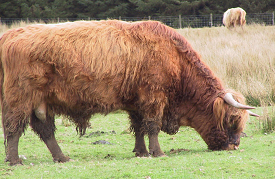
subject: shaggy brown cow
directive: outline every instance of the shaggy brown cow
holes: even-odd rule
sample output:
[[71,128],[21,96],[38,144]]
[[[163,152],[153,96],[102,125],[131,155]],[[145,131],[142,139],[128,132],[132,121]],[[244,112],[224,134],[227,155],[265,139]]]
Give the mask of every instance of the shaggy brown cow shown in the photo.
[[[211,150],[223,150],[236,149],[240,142],[240,135],[243,130],[249,113],[245,109],[253,108],[240,104],[244,102],[242,95],[232,92],[237,102],[233,99],[232,94],[226,92],[220,81],[192,48],[185,38],[172,29],[156,21],[149,21],[129,23],[125,22],[108,20],[104,21],[77,22],[52,25],[32,25],[7,31],[1,38],[0,43],[1,65],[0,72],[2,116],[6,148],[6,160],[12,165],[21,163],[18,154],[18,142],[21,135],[28,123],[46,144],[56,162],[65,162],[70,159],[63,154],[56,141],[54,134],[55,129],[54,118],[55,114],[68,116],[76,125],[78,131],[83,136],[92,114],[98,113],[106,114],[114,110],[122,109],[128,112],[131,120],[131,127],[135,134],[136,139],[134,151],[137,156],[164,156],[158,141],[158,135],[161,130],[169,134],[175,134],[181,125],[188,125],[196,129]],[[144,135],[149,135],[149,153],[145,147]]]

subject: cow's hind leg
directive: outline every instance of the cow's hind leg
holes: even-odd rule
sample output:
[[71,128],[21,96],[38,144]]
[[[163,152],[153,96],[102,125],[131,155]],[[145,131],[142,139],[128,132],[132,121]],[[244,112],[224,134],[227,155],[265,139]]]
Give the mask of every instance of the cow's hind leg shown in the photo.
[[55,129],[54,118],[53,116],[46,115],[46,119],[42,121],[38,118],[37,117],[35,112],[33,112],[31,116],[31,120],[30,125],[31,123],[32,128],[39,136],[44,142],[48,148],[52,155],[54,163],[55,162],[65,162],[69,161],[70,158],[64,155],[61,150],[55,138],[55,137],[54,133],[56,128]]
[[19,139],[21,136],[24,130],[27,123],[27,119],[25,118],[24,117],[24,113],[20,113],[19,111],[13,111],[8,109],[4,101],[3,103],[2,108],[2,119],[3,127],[5,142],[6,153],[6,157],[5,161],[10,163],[10,165],[22,164],[22,160],[19,159],[18,153],[18,149]]
[[149,156],[149,153],[146,148],[144,137],[145,133],[141,131],[141,126],[142,118],[138,113],[134,112],[130,112],[129,115],[130,115],[131,123],[131,128],[134,132],[135,136],[135,146],[133,152],[135,152],[137,157],[145,157]]
[[16,132],[11,134],[11,135],[6,136],[6,143],[5,141],[6,149],[6,157],[5,161],[10,163],[11,167],[13,165],[22,164],[22,160],[20,158],[19,160],[18,151],[18,147],[19,139],[22,134],[21,128],[20,130]]

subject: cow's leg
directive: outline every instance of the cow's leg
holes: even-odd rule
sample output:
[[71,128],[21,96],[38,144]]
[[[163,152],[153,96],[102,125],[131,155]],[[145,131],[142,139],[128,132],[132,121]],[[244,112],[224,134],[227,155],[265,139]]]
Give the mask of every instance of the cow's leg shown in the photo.
[[137,157],[145,157],[149,156],[149,153],[146,148],[144,137],[145,134],[141,130],[142,117],[137,113],[135,112],[130,112],[129,115],[130,115],[131,123],[131,128],[134,132],[135,136],[135,146],[133,152],[135,152]]
[[165,156],[164,152],[161,149],[158,140],[158,135],[160,131],[161,126],[161,122],[157,121],[148,121],[144,120],[143,122],[144,126],[142,127],[146,128],[147,131],[148,129],[149,143],[149,149],[150,155],[155,156],[153,157],[158,157]]
[[167,103],[167,98],[165,94],[161,91],[156,91],[152,92],[149,88],[146,92],[146,89],[145,92],[141,90],[141,96],[147,95],[147,97],[141,97],[141,107],[143,115],[142,125],[141,130],[148,134],[149,138],[149,151],[150,155],[155,156],[153,157],[165,156],[165,155],[161,149],[158,140],[158,135],[160,131],[162,126],[163,112],[165,107]]
[[20,158],[19,160],[18,151],[18,147],[19,139],[22,134],[22,132],[21,130],[16,132],[8,136],[5,136],[6,140],[6,157],[5,161],[8,162],[10,162],[10,165],[22,164],[22,160]]
[[139,130],[135,129],[135,147],[133,151],[134,152],[135,152],[137,157],[148,157],[149,155],[149,154],[146,148],[144,137],[144,133]]
[[64,162],[69,161],[70,158],[64,155],[61,150],[55,138],[54,132],[56,128],[55,127],[54,120],[54,116],[52,116],[46,115],[46,119],[44,120],[43,121],[38,118],[37,117],[35,112],[33,112],[31,116],[31,123],[32,128],[39,136],[44,142],[48,148],[52,155],[54,163],[55,162]]
[[21,136],[24,130],[27,123],[24,113],[20,113],[19,111],[13,111],[8,109],[6,104],[3,101],[2,108],[2,121],[4,134],[5,142],[6,153],[6,157],[5,161],[10,163],[10,165],[22,164],[22,162],[19,158],[18,153],[18,149],[19,139]]

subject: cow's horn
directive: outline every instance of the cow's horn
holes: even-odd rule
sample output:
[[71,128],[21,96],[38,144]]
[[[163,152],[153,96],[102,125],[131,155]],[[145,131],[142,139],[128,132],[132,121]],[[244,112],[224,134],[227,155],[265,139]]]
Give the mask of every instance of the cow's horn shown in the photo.
[[259,115],[252,112],[248,110],[246,111],[248,112],[250,116],[261,117]]
[[237,102],[233,97],[231,93],[226,93],[224,97],[224,100],[230,105],[237,108],[242,109],[255,109],[255,107],[253,107],[245,105],[242,104]]

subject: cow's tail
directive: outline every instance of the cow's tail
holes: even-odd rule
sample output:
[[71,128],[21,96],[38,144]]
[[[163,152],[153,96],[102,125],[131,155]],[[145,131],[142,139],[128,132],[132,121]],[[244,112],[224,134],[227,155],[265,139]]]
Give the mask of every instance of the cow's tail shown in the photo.
[[4,74],[2,62],[3,58],[2,53],[3,45],[5,41],[5,35],[1,35],[0,40],[0,102],[1,108],[2,110],[3,102],[3,88],[4,78]]
[[5,47],[3,47],[6,40],[7,40],[14,36],[13,35],[14,30],[9,30],[3,34],[0,35],[0,99],[1,107],[3,106],[3,102],[4,98],[3,91],[4,75],[3,61],[5,53],[3,53],[3,48]]
[[0,103],[2,108],[3,106],[3,102],[4,98],[3,91],[4,75],[3,61],[5,53],[3,53],[3,48],[5,47],[3,47],[6,40],[12,37],[14,30],[10,30],[6,32],[5,33],[0,35]]
[[[0,103],[1,107],[0,112],[2,112],[2,116],[3,114],[3,88],[4,78],[3,61],[3,53],[2,55],[3,49],[3,45],[5,41],[6,37],[5,39],[5,35],[1,34],[0,39]],[[4,128],[4,124],[3,126],[4,138],[5,151],[7,151],[7,139],[6,132]],[[2,125],[3,123],[3,116],[2,117]],[[6,152],[5,152],[6,154],[8,153]]]

